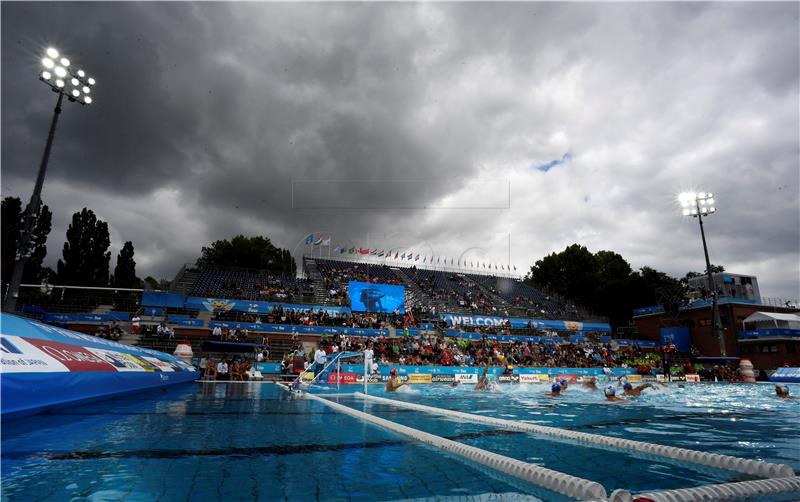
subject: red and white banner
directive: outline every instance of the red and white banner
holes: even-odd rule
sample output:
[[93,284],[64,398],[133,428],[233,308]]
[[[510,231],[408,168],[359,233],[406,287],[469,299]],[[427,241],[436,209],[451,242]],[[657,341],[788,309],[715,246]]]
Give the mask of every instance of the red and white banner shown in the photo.
[[89,350],[83,347],[52,341],[30,338],[29,337],[26,341],[35,346],[42,352],[53,358],[68,368],[69,371],[116,371],[115,367],[109,363],[103,358],[93,353]]
[[0,361],[2,365],[2,372],[66,372],[70,370],[63,364],[53,357],[43,352],[38,348],[21,337],[2,335],[0,338]]

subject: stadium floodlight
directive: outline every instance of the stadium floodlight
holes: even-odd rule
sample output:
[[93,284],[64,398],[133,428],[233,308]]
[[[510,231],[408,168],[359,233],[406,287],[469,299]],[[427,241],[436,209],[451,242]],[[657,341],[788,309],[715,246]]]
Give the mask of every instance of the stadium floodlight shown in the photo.
[[69,101],[87,105],[91,104],[93,99],[88,95],[95,83],[95,79],[86,76],[83,70],[72,71],[72,64],[70,60],[53,47],[48,47],[41,60],[44,70],[39,73],[39,80],[49,86],[58,96],[43,155],[40,164],[32,196],[26,210],[26,214],[23,229],[17,243],[14,266],[3,306],[4,311],[13,313],[16,308],[17,299],[23,271],[28,258],[32,253],[35,240],[32,234],[41,203],[41,193],[53,140],[64,97]]
[[727,356],[724,337],[724,332],[721,324],[718,305],[718,294],[713,279],[703,224],[703,216],[708,216],[716,212],[715,201],[711,192],[704,192],[684,192],[678,195],[678,200],[682,208],[682,214],[685,216],[691,216],[698,219],[700,227],[706,266],[707,284],[708,290],[712,300],[712,334],[717,336],[720,348],[720,352],[722,356]]

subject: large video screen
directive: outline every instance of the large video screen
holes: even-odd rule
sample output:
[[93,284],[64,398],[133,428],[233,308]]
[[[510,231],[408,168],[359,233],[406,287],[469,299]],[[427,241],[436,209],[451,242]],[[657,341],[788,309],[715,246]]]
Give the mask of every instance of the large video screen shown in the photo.
[[349,294],[351,301],[351,310],[354,311],[393,313],[397,310],[401,314],[405,314],[405,290],[404,286],[390,285],[351,281],[349,284]]

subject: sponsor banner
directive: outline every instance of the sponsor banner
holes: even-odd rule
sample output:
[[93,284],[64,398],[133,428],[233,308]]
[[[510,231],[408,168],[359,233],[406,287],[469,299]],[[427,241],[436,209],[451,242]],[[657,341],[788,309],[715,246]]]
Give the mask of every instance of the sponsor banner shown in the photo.
[[255,323],[247,323],[223,321],[210,321],[209,326],[212,329],[217,326],[221,328],[236,329],[240,329],[257,332],[284,333],[322,335],[333,335],[337,334],[350,336],[363,337],[385,337],[389,335],[388,330],[359,328],[313,326],[277,324]]
[[253,301],[195,297],[186,297],[186,309],[214,312],[226,312],[231,311],[264,314],[268,314],[272,313],[274,309],[279,307],[284,310],[297,311],[311,311],[315,312],[324,311],[331,315],[335,315],[341,313],[349,313],[350,309],[346,307],[296,304],[273,302]]
[[116,371],[115,367],[86,348],[78,346],[53,341],[31,338],[25,338],[28,342],[35,346],[40,350],[58,361],[68,368],[69,371],[87,372],[100,371]]
[[146,360],[159,370],[163,372],[172,372],[176,370],[171,364],[154,357],[144,356],[142,357]]
[[633,374],[626,377],[630,383],[638,383],[642,382],[642,376],[637,374]]
[[432,383],[432,374],[409,374],[408,377],[408,383]]
[[513,374],[509,375],[500,375],[498,379],[500,383],[519,383],[520,381],[520,375],[516,374]]
[[778,368],[770,377],[770,381],[775,382],[785,382],[789,383],[796,382],[800,382],[800,368],[794,367],[784,367],[782,368]]
[[3,373],[20,372],[64,372],[69,371],[67,367],[53,357],[41,351],[35,346],[22,338],[17,336],[12,336],[0,335],[0,359]]
[[560,374],[556,377],[559,382],[562,380],[567,380],[568,383],[574,383],[578,381],[577,375],[575,374]]
[[314,379],[314,372],[308,371],[304,371],[304,372],[300,374],[301,380],[305,382],[308,382]]
[[665,375],[661,374],[657,374],[659,375],[656,375],[656,381],[659,383],[666,383],[666,379]]
[[455,374],[456,381],[460,383],[468,383],[477,384],[478,380],[478,374]]
[[[328,383],[333,384],[339,383],[340,384],[355,384],[357,380],[357,375],[354,373],[330,373],[328,376]],[[362,377],[362,383],[363,381],[363,375]]]
[[160,369],[144,359],[138,356],[131,354],[121,354],[124,356],[135,364],[141,367],[143,371],[150,372],[160,372]]
[[146,370],[139,364],[130,358],[128,354],[121,353],[104,349],[92,348],[87,349],[110,364],[115,367],[116,370],[121,372],[128,371],[135,371],[142,372]]
[[557,330],[584,331],[611,332],[610,324],[604,323],[586,323],[570,321],[556,320],[546,320],[526,318],[511,318],[495,316],[465,315],[446,313],[440,314],[440,319],[444,320],[449,326],[477,326],[500,327],[504,326],[507,321],[510,322],[512,328],[551,329]]
[[684,377],[686,378],[686,382],[690,382],[699,383],[700,379],[699,375],[695,374],[688,374]]
[[538,383],[540,382],[539,377],[539,375],[531,374],[522,374],[520,375],[519,376],[519,382],[522,383]]
[[644,383],[653,383],[657,381],[656,377],[651,375],[642,375],[640,380]]
[[436,374],[438,375],[432,375],[431,378],[431,382],[434,383],[453,383],[457,380],[455,375],[440,375]]

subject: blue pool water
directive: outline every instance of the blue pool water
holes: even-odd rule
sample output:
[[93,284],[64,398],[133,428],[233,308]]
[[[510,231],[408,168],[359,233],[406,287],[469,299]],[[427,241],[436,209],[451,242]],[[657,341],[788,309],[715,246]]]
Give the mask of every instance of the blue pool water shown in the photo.
[[[98,500],[147,501],[197,500],[563,500],[558,495],[509,479],[345,415],[311,400],[290,398],[273,384],[192,384],[163,392],[142,393],[2,424],[2,500]],[[440,407],[558,427],[788,464],[800,471],[800,402],[775,398],[769,385],[698,384],[644,392],[643,396],[622,404],[605,404],[600,395],[570,388],[562,399],[544,398],[545,386],[529,385],[506,386],[496,393],[476,393],[465,387],[421,385],[387,397]],[[608,449],[594,448],[364,401],[351,395],[329,398],[377,416],[518,459],[599,482],[610,492],[617,488],[639,491],[690,487],[708,483],[749,479],[736,473]],[[370,386],[370,394],[387,396],[379,386]],[[356,391],[356,386],[342,386],[342,392]]]

